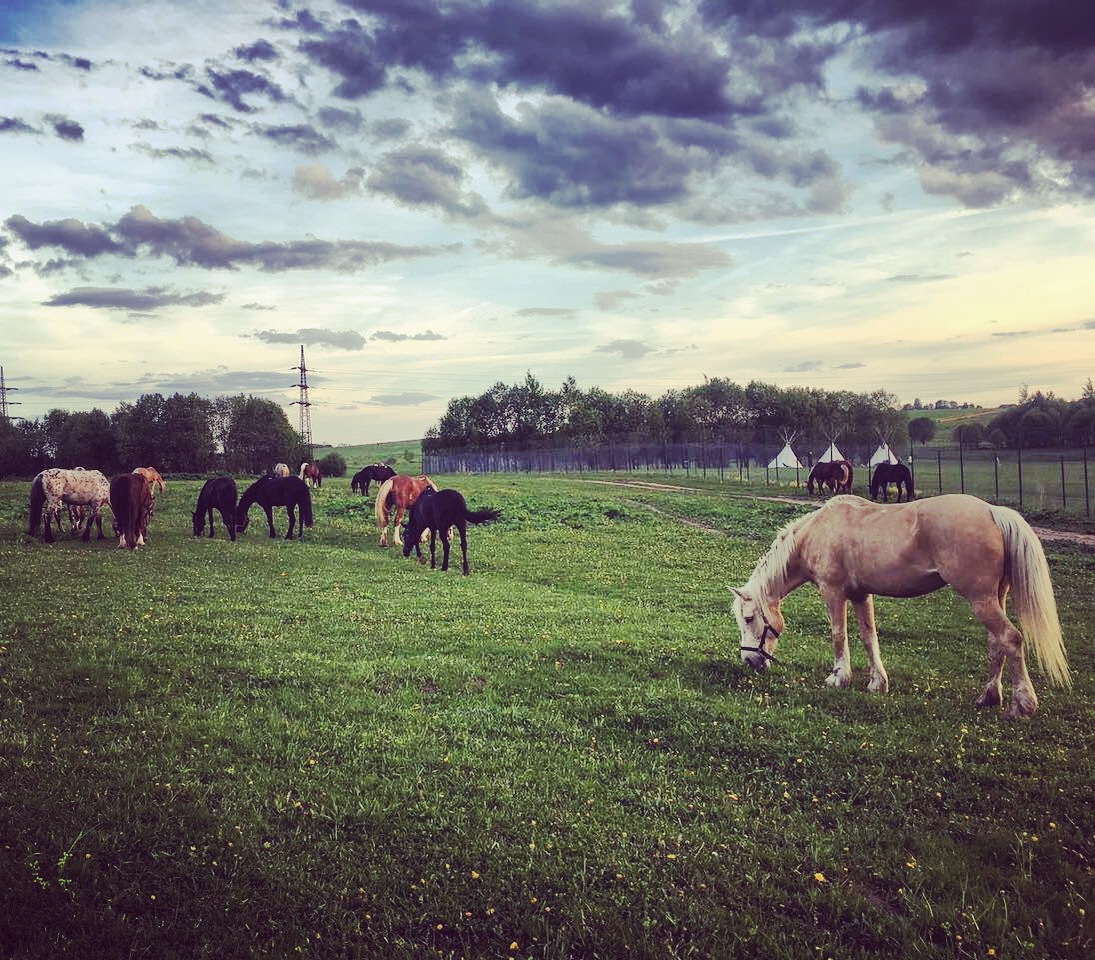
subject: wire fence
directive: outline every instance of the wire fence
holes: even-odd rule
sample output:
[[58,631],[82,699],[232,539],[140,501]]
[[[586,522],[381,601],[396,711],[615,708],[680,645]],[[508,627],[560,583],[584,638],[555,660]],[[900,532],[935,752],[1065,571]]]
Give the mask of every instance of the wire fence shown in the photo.
[[[707,478],[778,487],[805,487],[810,473],[809,457],[801,467],[772,467],[781,446],[767,448],[722,444],[608,445],[576,449],[467,451],[461,452],[431,451],[423,455],[423,470],[428,473],[558,473],[609,472]],[[1088,449],[987,450],[947,446],[894,451],[910,468],[917,497],[954,492],[968,493],[995,503],[1008,503],[1031,509],[1061,508],[1091,517],[1092,471]],[[868,464],[874,450],[850,447],[843,451],[854,466],[853,492],[868,496],[872,468]]]

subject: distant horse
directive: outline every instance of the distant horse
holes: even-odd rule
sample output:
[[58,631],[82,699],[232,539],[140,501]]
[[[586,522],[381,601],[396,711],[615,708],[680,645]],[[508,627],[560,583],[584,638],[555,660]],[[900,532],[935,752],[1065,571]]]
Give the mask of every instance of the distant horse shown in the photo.
[[450,528],[455,526],[459,533],[462,552],[462,570],[465,577],[470,573],[467,552],[467,524],[485,524],[501,517],[501,510],[489,508],[470,512],[463,496],[457,490],[447,489],[436,492],[426,487],[421,493],[411,511],[406,538],[403,544],[403,556],[408,557],[413,548],[421,559],[420,541],[423,533],[429,530],[431,569],[436,568],[436,540],[439,534],[443,547],[442,573],[448,570],[450,549]]
[[256,502],[265,510],[271,539],[276,537],[272,513],[273,507],[282,506],[286,507],[289,524],[286,539],[292,539],[294,526],[296,522],[296,508],[300,509],[300,525],[297,538],[303,540],[303,526],[313,526],[313,517],[311,495],[306,483],[298,477],[260,478],[250,485],[241,496],[236,509],[236,533],[244,533],[249,525],[249,508]]
[[111,507],[120,535],[118,546],[133,549],[145,544],[149,520],[152,510],[152,500],[151,485],[141,473],[134,471],[130,473],[118,474],[112,478],[109,486]]
[[320,487],[322,480],[322,471],[317,463],[303,462],[300,467],[299,478],[308,482],[314,487]]
[[870,485],[870,495],[872,499],[877,499],[880,491],[883,496],[883,500],[888,502],[888,492],[889,484],[894,483],[897,489],[897,502],[901,501],[903,487],[906,501],[912,500],[915,496],[911,471],[907,465],[899,463],[880,462],[875,468]]
[[385,463],[375,463],[365,467],[354,475],[351,482],[351,490],[356,493],[360,487],[363,497],[368,495],[371,481],[375,481],[379,484],[395,475],[394,469]]
[[384,481],[379,488],[375,504],[375,512],[380,539],[380,546],[388,547],[388,528],[390,512],[394,507],[393,539],[396,545],[403,545],[402,533],[400,525],[405,511],[414,505],[422,491],[427,488],[438,490],[437,484],[424,474],[414,477],[402,474],[396,474]]
[[850,462],[846,460],[816,462],[808,477],[807,486],[808,491],[812,496],[816,482],[818,489],[817,493],[822,493],[824,487],[828,486],[831,493],[850,493],[852,489],[854,471]]
[[[782,529],[741,590],[734,589],[733,613],[740,629],[742,660],[760,671],[768,670],[784,628],[782,598],[805,582],[816,584],[825,602],[831,626],[835,665],[825,683],[834,687],[848,687],[852,674],[846,632],[847,602],[852,601],[869,661],[869,691],[886,692],[889,681],[879,653],[872,595],[915,598],[948,585],[968,601],[976,618],[988,629],[989,676],[976,706],[996,706],[1002,703],[1001,677],[1005,659],[1009,667],[1012,690],[1007,717],[1030,717],[1038,703],[1024,660],[1024,635],[1050,681],[1065,688],[1071,684],[1049,570],[1040,541],[1019,513],[965,494],[950,494],[886,507],[858,497],[839,496]],[[1022,633],[1007,619],[1006,597],[1012,589]]]
[[149,483],[151,493],[154,499],[157,489],[163,492],[166,488],[166,484],[160,473],[153,467],[137,467],[131,472],[143,476]]
[[291,475],[290,467],[284,463],[276,463],[269,475],[272,477],[287,477]]
[[235,480],[230,476],[219,476],[207,480],[200,491],[195,509],[192,515],[193,536],[203,536],[208,515],[209,538],[214,538],[214,509],[219,510],[222,520],[228,531],[231,542],[236,540],[236,521],[237,487]]
[[91,525],[96,522],[98,529],[98,539],[105,539],[102,529],[101,509],[104,504],[109,504],[110,491],[109,482],[103,473],[97,470],[49,468],[37,474],[31,484],[28,535],[36,536],[44,513],[45,523],[43,538],[44,542],[54,542],[51,523],[59,514],[62,505],[83,505],[89,509],[82,539],[86,542],[90,539]]

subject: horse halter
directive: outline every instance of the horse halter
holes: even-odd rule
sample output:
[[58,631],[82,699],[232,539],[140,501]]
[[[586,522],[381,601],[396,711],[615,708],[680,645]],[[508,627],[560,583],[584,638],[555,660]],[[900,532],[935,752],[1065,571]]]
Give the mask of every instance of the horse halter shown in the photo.
[[765,659],[770,662],[781,663],[777,657],[773,654],[764,649],[764,642],[769,632],[778,640],[780,636],[780,631],[778,631],[762,616],[764,623],[764,628],[756,646],[740,646],[740,651],[745,652],[758,653]]

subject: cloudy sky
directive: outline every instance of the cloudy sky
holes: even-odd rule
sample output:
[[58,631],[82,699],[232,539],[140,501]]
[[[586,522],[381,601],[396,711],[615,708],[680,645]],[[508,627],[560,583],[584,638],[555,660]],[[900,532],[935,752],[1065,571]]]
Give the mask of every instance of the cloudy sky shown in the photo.
[[1074,400],[1095,370],[1095,5],[1077,0],[575,0],[4,0],[0,14],[0,352],[14,413],[33,418],[52,408],[111,410],[146,393],[253,394],[281,402],[295,425],[300,345],[306,350],[314,439],[326,443],[416,438],[437,422],[449,399],[534,377],[553,390],[572,374],[580,386],[660,394],[715,378],[894,393],[901,401],[947,399],[993,404],[1015,400],[1023,384]]

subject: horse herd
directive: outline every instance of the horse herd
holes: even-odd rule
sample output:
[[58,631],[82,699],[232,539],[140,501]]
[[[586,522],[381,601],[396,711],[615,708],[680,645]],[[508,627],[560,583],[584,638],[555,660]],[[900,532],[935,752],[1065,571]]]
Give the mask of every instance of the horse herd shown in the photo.
[[[1007,717],[1029,718],[1039,706],[1026,666],[1025,647],[1030,647],[1052,684],[1071,686],[1062,633],[1045,553],[1036,534],[1019,512],[964,494],[950,494],[914,501],[907,481],[906,502],[888,506],[835,490],[852,482],[852,469],[831,471],[835,495],[820,508],[784,526],[743,586],[733,589],[732,611],[740,630],[742,662],[762,672],[771,668],[785,625],[781,602],[802,584],[813,583],[823,595],[830,623],[835,663],[826,684],[846,688],[853,680],[847,640],[847,604],[852,603],[869,663],[868,690],[886,692],[889,682],[879,651],[873,596],[904,598],[922,596],[948,585],[964,598],[989,635],[988,679],[977,706],[997,706],[1003,704],[1002,673],[1007,664],[1012,688]],[[51,522],[60,523],[62,506],[82,513],[69,515],[74,531],[82,524],[84,542],[96,522],[102,539],[101,508],[110,505],[120,545],[132,549],[147,541],[155,491],[167,486],[154,468],[141,468],[109,479],[96,470],[44,469],[31,484],[29,535],[34,536],[45,515],[45,541],[53,541]],[[452,529],[460,535],[463,575],[468,575],[467,525],[488,523],[502,516],[496,509],[470,510],[458,490],[441,490],[430,477],[397,474],[384,464],[374,464],[353,475],[352,490],[367,495],[372,481],[379,482],[375,511],[381,546],[388,546],[388,523],[394,520],[394,541],[408,558],[412,548],[423,562],[421,543],[429,537],[432,568],[436,566],[436,539],[443,544],[442,570],[448,570]],[[280,467],[253,482],[237,500],[236,482],[226,475],[205,481],[192,516],[194,536],[214,535],[214,511],[219,511],[232,541],[248,527],[248,509],[257,502],[266,513],[270,538],[276,536],[272,508],[286,507],[289,523],[286,539],[292,539],[299,509],[298,539],[313,522],[311,494],[302,472],[296,477]],[[1011,623],[1005,608],[1011,592],[1022,632]],[[401,536],[400,519],[410,510],[406,534]],[[811,472],[811,482],[828,482]],[[872,495],[880,474],[876,467]]]
[[[807,489],[810,494],[823,493],[826,488],[832,493],[852,493],[854,477],[854,466],[847,460],[816,462],[808,477]],[[879,462],[875,467],[870,480],[870,498],[877,500],[880,493],[888,503],[890,485],[895,485],[897,501],[901,502],[903,493],[906,501],[914,499],[913,479],[910,468],[902,463]]]

